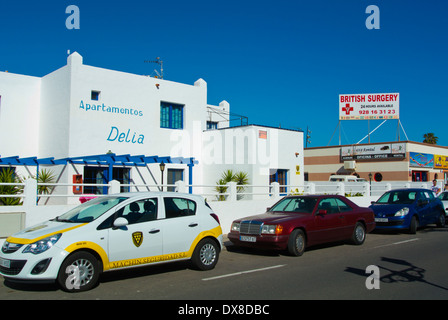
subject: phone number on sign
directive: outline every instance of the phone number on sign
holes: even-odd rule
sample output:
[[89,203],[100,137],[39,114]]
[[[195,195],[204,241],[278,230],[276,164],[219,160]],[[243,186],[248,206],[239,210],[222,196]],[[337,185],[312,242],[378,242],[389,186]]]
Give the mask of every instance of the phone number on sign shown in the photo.
[[393,115],[395,114],[395,110],[383,110],[379,109],[381,110],[359,110],[359,114],[362,115]]

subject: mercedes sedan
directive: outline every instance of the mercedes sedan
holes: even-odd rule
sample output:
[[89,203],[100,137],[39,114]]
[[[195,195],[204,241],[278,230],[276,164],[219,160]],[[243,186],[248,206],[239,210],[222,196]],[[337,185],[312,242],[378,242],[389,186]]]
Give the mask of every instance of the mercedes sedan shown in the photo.
[[282,199],[262,214],[235,220],[232,224],[228,238],[234,245],[266,249],[287,250],[291,255],[298,256],[303,254],[306,247],[318,244],[345,240],[349,240],[358,245],[362,244],[365,240],[366,234],[375,228],[374,215],[371,209],[360,207],[345,197],[336,195],[306,195],[304,196],[288,196]]

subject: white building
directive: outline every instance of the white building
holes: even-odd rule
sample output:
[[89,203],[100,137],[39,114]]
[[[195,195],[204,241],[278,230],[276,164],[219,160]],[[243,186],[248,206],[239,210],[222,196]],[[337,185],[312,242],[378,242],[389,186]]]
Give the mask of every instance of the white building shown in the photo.
[[[171,184],[180,179],[191,185],[215,185],[225,169],[248,172],[250,185],[266,185],[275,180],[281,184],[298,185],[303,184],[303,132],[258,126],[229,127],[230,106],[225,100],[217,106],[207,105],[207,83],[201,78],[191,85],[85,65],[82,56],[75,52],[68,57],[67,65],[41,78],[4,72],[0,72],[0,167],[13,166],[22,176],[35,175],[38,170],[32,164],[40,168],[50,165],[59,182],[71,182],[82,177],[83,183],[108,183],[112,178],[127,184],[159,184],[162,176],[159,166],[163,160],[167,168],[163,171],[164,184]],[[88,187],[81,192],[90,193],[103,193],[102,188]]]

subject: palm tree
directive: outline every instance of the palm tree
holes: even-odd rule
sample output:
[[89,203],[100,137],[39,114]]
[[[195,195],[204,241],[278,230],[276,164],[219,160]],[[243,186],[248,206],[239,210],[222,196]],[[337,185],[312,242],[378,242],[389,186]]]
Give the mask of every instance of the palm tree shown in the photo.
[[427,133],[423,135],[424,139],[423,141],[424,143],[433,144],[437,144],[438,139],[439,138],[435,136],[434,133]]
[[[50,170],[45,169],[41,169],[38,173],[38,180],[37,178],[38,185],[38,194],[51,194],[53,191],[54,187],[51,187],[47,185],[44,184],[49,183],[54,183],[56,179],[56,177],[54,173]],[[39,196],[38,201],[39,203],[40,198]]]
[[[240,193],[244,192],[245,189],[244,185],[248,185],[249,183],[248,173],[240,171],[240,172],[235,173],[233,177],[233,181],[237,183],[237,193]],[[239,200],[239,199],[243,198],[243,195],[237,195],[237,199]]]
[[[240,171],[234,173],[230,168],[222,173],[221,177],[218,181],[215,189],[220,195],[217,196],[219,201],[223,201],[228,197],[222,194],[226,193],[228,188],[226,185],[230,182],[236,182],[237,186],[237,192],[242,193],[245,189],[242,185],[247,185],[249,182],[248,173]],[[241,199],[243,196],[239,195],[241,196],[237,196],[237,199]]]
[[[15,172],[13,168],[7,168],[0,170],[0,182],[5,183],[13,183],[17,184],[22,182],[19,176]],[[0,188],[0,194],[8,195],[12,195],[21,194],[23,191],[23,186],[11,185],[2,185]],[[6,197],[8,198],[0,198],[0,205],[22,205],[21,198]]]

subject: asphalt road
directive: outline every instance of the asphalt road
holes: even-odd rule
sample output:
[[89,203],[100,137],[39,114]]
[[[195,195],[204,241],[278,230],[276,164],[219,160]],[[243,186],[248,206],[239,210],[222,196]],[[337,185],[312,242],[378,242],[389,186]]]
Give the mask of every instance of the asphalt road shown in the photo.
[[[128,299],[163,300],[197,300],[223,300],[236,302],[249,299],[264,304],[272,300],[297,300],[348,299],[352,300],[387,299],[448,299],[448,228],[425,228],[414,235],[398,233],[373,233],[368,235],[366,241],[362,246],[340,243],[310,248],[300,257],[291,257],[281,253],[260,251],[236,248],[226,241],[226,247],[220,256],[220,261],[214,270],[204,272],[191,270],[185,262],[118,271],[103,274],[99,286],[90,291],[72,294],[63,292],[56,285],[19,285],[7,283],[0,278],[0,299],[29,300],[51,299],[56,300],[75,300],[79,299],[100,300]],[[379,279],[375,281],[373,272],[366,273],[366,268],[372,265],[377,269]],[[368,290],[366,283],[372,288]]]

